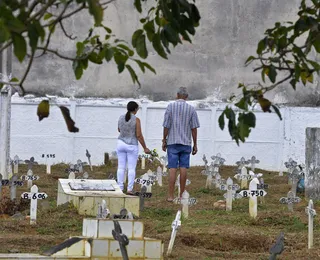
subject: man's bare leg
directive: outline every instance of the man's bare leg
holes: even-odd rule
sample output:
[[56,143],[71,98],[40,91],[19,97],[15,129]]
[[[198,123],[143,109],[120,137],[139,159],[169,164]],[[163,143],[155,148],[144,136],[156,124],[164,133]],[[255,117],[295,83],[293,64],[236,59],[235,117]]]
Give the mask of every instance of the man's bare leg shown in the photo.
[[173,200],[174,198],[174,192],[176,177],[176,173],[177,169],[175,168],[170,168],[169,171],[169,185],[168,196],[168,200]]
[[187,177],[187,168],[180,168],[180,197],[182,197],[182,194],[185,190],[186,183]]

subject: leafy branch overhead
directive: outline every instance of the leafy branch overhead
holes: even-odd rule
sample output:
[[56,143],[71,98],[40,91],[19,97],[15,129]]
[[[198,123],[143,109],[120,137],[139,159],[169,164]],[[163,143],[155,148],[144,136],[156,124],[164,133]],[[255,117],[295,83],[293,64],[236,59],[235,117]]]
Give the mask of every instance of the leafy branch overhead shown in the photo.
[[[21,63],[27,61],[27,67],[21,79],[14,79],[9,82],[0,81],[0,87],[4,84],[9,84],[20,89],[21,94],[25,94],[24,83],[32,66],[34,59],[41,57],[49,53],[71,62],[76,79],[80,79],[87,68],[91,63],[98,64],[108,63],[112,61],[116,63],[119,73],[127,70],[131,77],[133,82],[141,85],[134,67],[138,67],[144,74],[148,70],[156,74],[155,69],[144,60],[148,57],[147,42],[150,42],[152,47],[162,58],[166,59],[172,47],[182,44],[184,40],[190,42],[200,21],[200,15],[194,1],[188,0],[133,0],[132,2],[137,12],[141,14],[141,28],[133,32],[131,43],[121,40],[114,35],[111,28],[104,24],[105,17],[105,11],[109,5],[117,0],[48,0],[44,1],[34,0],[27,1],[21,0],[1,0],[0,5],[0,54],[12,46],[14,54]],[[83,11],[87,11],[93,18],[94,22],[92,27],[86,35],[71,35],[64,26],[65,21]],[[52,48],[50,44],[58,26],[69,40],[83,39],[75,42],[76,56],[67,56],[59,50]],[[102,28],[105,30],[104,36],[96,32]],[[149,9],[146,9],[147,1]]]
[[234,102],[235,110],[228,105],[219,118],[219,125],[222,130],[225,126],[225,117],[228,121],[228,128],[231,136],[239,145],[239,141],[245,142],[251,131],[256,126],[256,119],[252,111],[257,104],[260,106],[263,112],[274,112],[282,119],[278,107],[265,97],[266,93],[277,88],[283,87],[285,83],[290,85],[295,90],[300,85],[306,86],[314,81],[315,74],[319,74],[320,66],[316,58],[317,54],[320,53],[320,0],[302,0],[298,14],[298,20],[294,22],[275,23],[274,27],[266,30],[265,37],[257,44],[256,56],[249,56],[244,65],[254,64],[254,72],[261,72],[261,81],[255,84],[246,85],[244,84],[238,84],[242,92],[240,99],[230,98]]

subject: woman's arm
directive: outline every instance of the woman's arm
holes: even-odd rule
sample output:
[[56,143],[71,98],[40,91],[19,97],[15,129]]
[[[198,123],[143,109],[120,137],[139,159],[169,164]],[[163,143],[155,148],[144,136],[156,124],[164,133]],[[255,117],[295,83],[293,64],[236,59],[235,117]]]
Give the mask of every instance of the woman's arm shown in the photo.
[[138,118],[136,118],[136,135],[138,140],[143,148],[145,153],[150,153],[150,151],[146,146],[143,135],[142,136],[141,126],[140,119]]

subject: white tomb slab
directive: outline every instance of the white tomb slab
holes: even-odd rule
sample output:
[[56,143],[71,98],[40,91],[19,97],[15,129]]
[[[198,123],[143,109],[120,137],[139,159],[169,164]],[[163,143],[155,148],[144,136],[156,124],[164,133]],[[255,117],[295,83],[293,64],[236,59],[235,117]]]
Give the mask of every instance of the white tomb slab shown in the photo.
[[68,202],[72,202],[74,206],[78,209],[78,213],[82,215],[96,216],[98,207],[105,199],[107,208],[110,210],[111,214],[117,214],[123,207],[139,217],[139,197],[124,194],[115,180],[107,180],[85,179],[58,179],[58,185],[57,206]]

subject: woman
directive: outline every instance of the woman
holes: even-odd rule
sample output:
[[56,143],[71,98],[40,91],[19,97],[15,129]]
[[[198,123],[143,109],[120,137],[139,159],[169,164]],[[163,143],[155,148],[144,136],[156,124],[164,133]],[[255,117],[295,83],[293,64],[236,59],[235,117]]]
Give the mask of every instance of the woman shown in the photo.
[[128,169],[128,180],[127,195],[134,195],[133,190],[134,182],[136,174],[136,168],[138,157],[138,140],[146,153],[149,154],[150,150],[146,146],[141,130],[141,126],[140,119],[135,116],[139,108],[138,104],[134,101],[130,101],[127,105],[127,113],[119,117],[118,124],[118,130],[120,134],[118,138],[117,147],[118,163],[117,178],[118,184],[123,191],[124,187],[124,183],[126,163],[127,161]]

